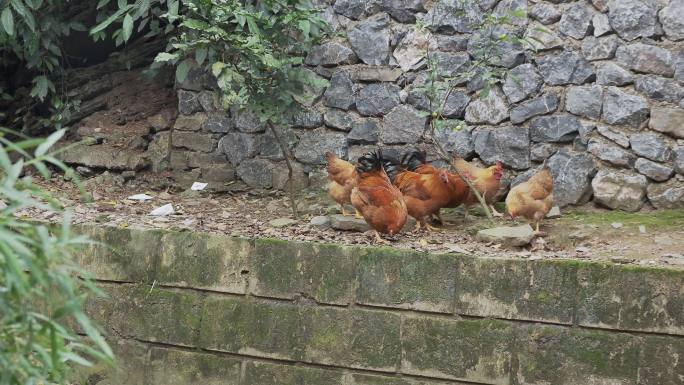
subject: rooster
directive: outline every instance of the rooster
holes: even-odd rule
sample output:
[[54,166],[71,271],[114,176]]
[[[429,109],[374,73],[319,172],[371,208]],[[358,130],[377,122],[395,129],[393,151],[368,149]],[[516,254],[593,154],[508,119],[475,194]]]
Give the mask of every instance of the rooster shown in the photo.
[[[429,231],[436,230],[426,222],[426,218],[436,213],[451,200],[452,185],[447,171],[443,169],[435,169],[428,172],[428,167],[423,167],[421,170],[426,173],[420,173],[408,170],[404,167],[397,166],[396,171],[390,172],[391,179],[395,186],[397,186],[403,195],[407,206],[408,214],[417,220],[416,230],[423,228]],[[406,154],[402,159],[406,162]],[[409,161],[408,166],[412,167]]]
[[369,225],[374,229],[376,240],[380,243],[388,243],[380,235],[380,233],[392,235],[397,234],[404,226],[407,220],[407,207],[401,192],[391,182],[384,168],[381,150],[365,154],[359,158],[356,169],[357,179],[356,185],[351,192],[351,203]]
[[[453,165],[460,174],[469,178],[471,183],[483,198],[492,211],[493,215],[499,217],[503,216],[492,205],[500,187],[500,181],[503,176],[503,164],[498,160],[495,165],[485,168],[478,167],[470,163],[459,157],[455,156],[453,161]],[[470,191],[468,195],[463,202],[465,206],[465,216],[468,217],[470,206],[480,203],[473,191]]]
[[506,198],[506,204],[508,212],[513,220],[520,215],[535,223],[536,227],[536,233],[540,235],[539,228],[540,221],[547,215],[551,208],[553,203],[553,177],[548,167],[544,165],[541,171],[532,176],[529,180],[514,187],[510,190]]
[[[402,158],[402,166],[411,171],[421,174],[438,174],[441,169],[427,163],[427,155],[425,151],[417,150],[413,150],[404,154]],[[447,176],[451,189],[450,200],[442,207],[452,208],[456,207],[464,202],[469,193],[469,188],[466,182],[458,175],[447,171]],[[443,223],[438,209],[434,214],[439,224]]]
[[[345,204],[351,203],[350,199],[351,191],[356,185],[358,176],[355,166],[351,163],[337,157],[334,153],[326,152],[328,178],[330,179],[329,190],[329,194],[332,199],[340,205],[342,215],[346,216],[352,214],[348,214],[345,209]],[[357,210],[356,217],[361,218],[360,214]]]

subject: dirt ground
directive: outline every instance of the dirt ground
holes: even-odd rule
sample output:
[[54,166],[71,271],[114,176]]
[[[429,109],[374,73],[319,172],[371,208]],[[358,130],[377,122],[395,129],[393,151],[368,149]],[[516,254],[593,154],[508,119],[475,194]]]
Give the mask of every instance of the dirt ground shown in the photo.
[[[299,200],[300,217],[291,226],[275,227],[269,223],[275,219],[293,217],[289,202],[283,192],[240,192],[219,194],[191,191],[177,193],[166,191],[152,191],[145,183],[134,180],[126,182],[119,176],[93,178],[82,182],[88,196],[85,200],[73,183],[64,181],[60,176],[40,183],[57,197],[63,205],[73,211],[75,223],[96,223],[121,227],[189,230],[247,237],[267,237],[306,241],[330,242],[361,245],[373,244],[371,233],[316,228],[309,223],[313,216],[337,214],[338,210],[323,189],[305,191]],[[531,259],[550,258],[565,258],[607,260],[617,263],[670,266],[684,269],[684,210],[632,213],[609,211],[589,207],[563,211],[561,218],[544,220],[542,229],[547,235],[522,248],[507,249],[498,244],[486,244],[475,240],[476,231],[492,226],[478,209],[473,210],[469,220],[464,219],[462,208],[443,211],[443,218],[449,223],[437,232],[415,232],[407,230],[389,239],[392,247],[438,252],[451,252],[482,256],[505,256]],[[52,212],[27,211],[22,214],[30,218],[53,221],[59,219],[60,215]],[[175,214],[158,218],[149,214],[152,210],[168,203],[173,205]],[[149,194],[153,199],[144,202],[129,200],[129,196],[141,193]],[[515,223],[505,219],[497,219],[498,225],[510,225]]]

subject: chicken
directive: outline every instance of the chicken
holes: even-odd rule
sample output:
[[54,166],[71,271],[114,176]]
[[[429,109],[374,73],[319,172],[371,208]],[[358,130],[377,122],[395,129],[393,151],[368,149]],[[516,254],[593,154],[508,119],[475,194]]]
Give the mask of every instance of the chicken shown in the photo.
[[[426,222],[426,218],[434,214],[451,200],[451,196],[452,186],[449,177],[449,173],[443,169],[436,169],[432,172],[420,173],[407,170],[402,167],[397,167],[397,171],[390,173],[394,185],[398,187],[404,197],[409,215],[413,217],[417,220],[417,225],[416,230],[420,230],[423,227],[428,230],[435,230]],[[402,157],[405,161],[406,156]]]
[[[503,176],[503,166],[501,162],[497,161],[495,165],[485,168],[478,167],[458,157],[454,157],[453,164],[457,171],[465,177],[469,178],[474,187],[483,197],[485,201],[492,211],[495,216],[502,216],[492,205],[499,189],[500,181]],[[465,206],[465,216],[468,217],[469,210],[470,206],[480,203],[474,192],[470,191],[463,203]]]
[[381,243],[388,243],[380,237],[380,233],[392,235],[397,234],[405,225],[407,218],[407,207],[399,189],[392,184],[383,167],[382,153],[379,149],[377,153],[371,152],[360,157],[356,168],[357,178],[357,183],[351,192],[351,203],[364,219],[375,231],[376,240]]
[[529,180],[514,187],[510,190],[506,198],[506,204],[508,212],[513,219],[519,216],[522,216],[535,223],[537,235],[539,232],[539,223],[551,209],[553,202],[553,177],[548,167],[544,166],[542,170],[533,175]]
[[[439,173],[441,169],[427,163],[425,151],[414,150],[404,154],[402,158],[402,166],[409,170],[422,174],[434,174]],[[448,203],[443,206],[450,208],[456,207],[463,203],[469,192],[469,188],[466,182],[458,175],[447,171],[447,175],[451,189],[451,197]],[[439,223],[443,223],[438,209],[434,214]]]
[[[349,162],[339,158],[334,154],[330,152],[326,152],[327,168],[328,176],[331,181],[329,185],[329,194],[331,198],[341,206],[342,215],[348,215],[345,210],[345,204],[351,203],[350,199],[351,191],[356,185],[358,175],[355,166]],[[357,211],[357,217],[361,216]]]

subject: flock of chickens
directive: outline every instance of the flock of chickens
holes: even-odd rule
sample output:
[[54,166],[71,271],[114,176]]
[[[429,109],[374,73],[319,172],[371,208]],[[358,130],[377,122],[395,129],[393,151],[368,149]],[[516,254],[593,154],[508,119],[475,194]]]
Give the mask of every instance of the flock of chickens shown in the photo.
[[[503,165],[499,162],[489,168],[481,168],[455,156],[453,164],[457,172],[453,173],[446,169],[436,167],[428,163],[425,151],[411,150],[403,154],[400,160],[390,156],[384,156],[380,149],[360,156],[356,165],[341,159],[331,152],[326,153],[328,175],[330,180],[329,195],[341,206],[343,215],[349,215],[345,210],[345,204],[351,203],[356,211],[356,216],[363,219],[374,229],[376,240],[381,243],[386,243],[379,233],[393,235],[399,233],[406,223],[408,215],[417,220],[416,231],[431,231],[436,230],[426,221],[434,215],[441,223],[440,209],[457,207],[463,203],[467,219],[469,207],[480,202],[466,180],[477,190],[496,215],[501,216],[491,205],[496,197],[503,174]],[[535,223],[539,233],[539,223],[551,209],[553,202],[553,180],[549,168],[545,166],[527,181],[512,188],[505,199],[509,215],[514,219],[521,216]]]

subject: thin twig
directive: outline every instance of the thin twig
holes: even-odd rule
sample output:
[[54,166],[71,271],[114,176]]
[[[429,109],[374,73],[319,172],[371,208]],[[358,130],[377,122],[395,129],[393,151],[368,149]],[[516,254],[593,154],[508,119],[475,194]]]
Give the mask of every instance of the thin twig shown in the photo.
[[271,120],[268,120],[268,125],[275,138],[279,145],[283,154],[288,170],[288,178],[287,182],[288,186],[288,194],[294,218],[298,219],[299,217],[297,209],[297,201],[295,195],[293,178],[294,170],[292,163],[292,159],[293,157],[287,146],[283,141],[277,130]]

